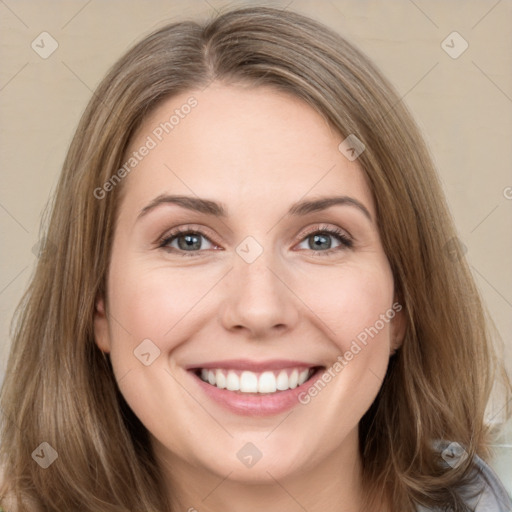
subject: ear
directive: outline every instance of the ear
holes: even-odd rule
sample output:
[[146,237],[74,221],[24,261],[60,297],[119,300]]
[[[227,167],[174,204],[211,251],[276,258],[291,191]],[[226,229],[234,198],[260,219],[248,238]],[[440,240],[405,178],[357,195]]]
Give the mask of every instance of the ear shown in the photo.
[[96,301],[94,317],[94,331],[95,343],[105,354],[110,352],[110,336],[108,320],[105,307],[105,301],[103,297],[99,297]]
[[405,309],[399,301],[395,301],[393,305],[393,309],[395,312],[395,316],[391,319],[390,324],[391,346],[391,354],[394,354],[401,346],[403,342],[405,335],[407,325],[407,321]]

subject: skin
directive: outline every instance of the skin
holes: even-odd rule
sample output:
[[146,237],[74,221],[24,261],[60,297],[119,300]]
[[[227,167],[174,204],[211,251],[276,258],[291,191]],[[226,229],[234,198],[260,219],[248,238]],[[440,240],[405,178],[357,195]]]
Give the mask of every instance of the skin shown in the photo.
[[[405,325],[402,313],[397,314],[310,403],[270,417],[246,417],[229,412],[204,394],[184,368],[196,363],[234,358],[302,360],[329,368],[365,328],[373,325],[394,303],[393,277],[378,234],[373,197],[357,160],[351,162],[337,149],[343,137],[305,102],[274,89],[225,85],[215,82],[203,91],[190,91],[165,101],[144,120],[127,153],[138,150],[155,128],[193,95],[199,104],[126,176],[113,242],[106,300],[98,299],[95,320],[96,344],[110,355],[116,378],[126,401],[147,428],[175,510],[220,511],[330,511],[360,511],[363,493],[360,476],[361,464],[358,448],[358,423],[375,398],[387,369],[390,354],[401,344]],[[196,196],[221,202],[229,214],[223,219],[188,210],[174,204],[162,204],[137,220],[140,211],[162,193]],[[371,213],[371,221],[355,206],[341,205],[299,217],[285,215],[292,203],[336,194],[357,199]],[[158,247],[158,239],[178,226],[205,230],[206,236],[192,257],[181,256],[177,238],[171,244],[175,251]],[[339,228],[353,239],[353,247],[346,248],[332,235],[316,250],[306,228]],[[134,356],[134,349],[146,338],[160,349],[160,355],[147,367]],[[249,235],[264,249],[261,255],[249,265],[235,249]],[[249,441],[264,454],[251,469],[240,462],[236,453]],[[379,503],[378,511],[392,510],[386,503]],[[333,251],[325,255],[329,242]]]

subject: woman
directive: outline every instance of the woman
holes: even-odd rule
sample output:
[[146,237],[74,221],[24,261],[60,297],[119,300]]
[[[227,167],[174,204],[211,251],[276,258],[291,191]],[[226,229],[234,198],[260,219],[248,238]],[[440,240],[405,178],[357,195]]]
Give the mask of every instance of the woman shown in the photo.
[[[170,24],[141,41],[115,64],[95,93],[82,118],[64,164],[47,233],[47,245],[20,310],[1,400],[4,416],[1,456],[6,510],[83,511],[191,511],[280,510],[385,511],[510,509],[510,500],[486,463],[490,435],[483,415],[499,365],[487,330],[483,307],[463,256],[454,244],[455,232],[433,165],[416,126],[394,90],[369,60],[341,37],[318,23],[289,11],[256,7],[233,10],[202,26],[191,22]],[[457,258],[445,253],[450,240]]]

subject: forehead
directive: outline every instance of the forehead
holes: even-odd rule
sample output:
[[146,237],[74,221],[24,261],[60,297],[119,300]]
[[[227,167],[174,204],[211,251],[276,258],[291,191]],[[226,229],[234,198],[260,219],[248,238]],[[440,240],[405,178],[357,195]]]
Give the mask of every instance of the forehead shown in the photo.
[[227,204],[236,204],[281,202],[286,206],[308,195],[342,194],[358,196],[374,214],[371,194],[363,173],[357,161],[350,161],[337,149],[343,138],[319,113],[301,99],[268,87],[251,88],[214,83],[203,91],[192,90],[165,100],[146,118],[133,138],[125,157],[126,162],[138,152],[136,165],[125,179],[126,195],[130,202],[143,203],[162,193],[178,193],[218,199]]

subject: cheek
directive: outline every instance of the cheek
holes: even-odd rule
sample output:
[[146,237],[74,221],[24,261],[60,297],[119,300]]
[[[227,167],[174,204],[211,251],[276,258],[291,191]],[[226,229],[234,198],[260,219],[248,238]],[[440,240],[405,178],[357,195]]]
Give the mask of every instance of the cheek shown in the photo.
[[[158,267],[145,264],[134,258],[130,261],[117,260],[109,279],[109,299],[111,319],[111,360],[115,376],[122,394],[129,405],[149,431],[155,431],[172,423],[172,411],[161,408],[164,396],[167,403],[180,403],[183,415],[194,414],[193,408],[197,406],[182,387],[176,384],[172,374],[168,356],[188,335],[187,326],[197,326],[202,297],[215,282],[214,276],[211,280],[203,273]],[[184,429],[181,436],[186,437],[186,425],[175,425],[175,430]]]
[[375,398],[380,388],[388,366],[390,350],[390,322],[395,314],[393,307],[393,281],[389,266],[383,261],[366,265],[348,266],[332,274],[330,279],[318,279],[315,289],[310,286],[309,303],[325,324],[323,331],[336,348],[335,353],[326,371],[318,383],[314,384],[299,398],[306,408],[311,407],[322,412],[325,423],[324,437],[336,440],[354,429]]
[[131,264],[124,266],[122,273],[112,274],[110,292],[112,308],[111,312],[116,321],[113,326],[119,335],[113,337],[113,345],[122,344],[125,351],[128,345],[133,348],[146,338],[152,340],[162,352],[170,351],[179,338],[180,329],[191,321],[190,314],[196,318],[201,309],[204,296],[215,283],[218,277],[190,269],[174,269],[155,267],[137,263],[136,258]]
[[322,326],[326,336],[334,342],[342,353],[349,349],[353,340],[359,339],[364,342],[365,336],[369,339],[376,338],[375,328],[378,332],[378,337],[386,344],[386,340],[389,336],[389,321],[382,321],[381,316],[391,311],[393,300],[393,282],[390,269],[386,261],[373,261],[366,264],[358,263],[311,274],[307,280],[300,285],[301,293],[310,309],[318,319],[318,325]]

